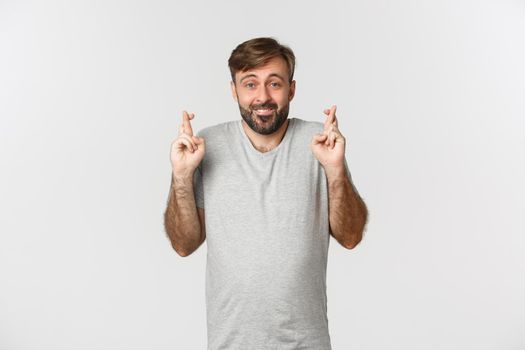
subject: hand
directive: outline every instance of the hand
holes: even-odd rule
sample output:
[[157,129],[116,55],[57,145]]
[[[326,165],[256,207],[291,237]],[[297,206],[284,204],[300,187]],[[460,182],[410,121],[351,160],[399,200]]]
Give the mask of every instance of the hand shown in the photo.
[[205,152],[205,146],[204,139],[193,135],[193,131],[190,122],[194,117],[193,113],[189,114],[185,111],[183,111],[182,125],[179,128],[179,137],[172,143],[170,156],[173,172],[173,176],[178,177],[192,177],[194,171],[203,159]]
[[334,105],[329,109],[325,109],[323,113],[327,115],[324,125],[324,132],[314,135],[311,144],[311,150],[315,156],[325,169],[332,169],[344,167],[345,139],[338,129],[338,122],[335,114],[336,110],[336,106]]

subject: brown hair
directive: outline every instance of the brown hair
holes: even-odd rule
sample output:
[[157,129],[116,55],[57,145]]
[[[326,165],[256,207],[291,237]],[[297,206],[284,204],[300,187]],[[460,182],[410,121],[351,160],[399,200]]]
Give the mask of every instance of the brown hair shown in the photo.
[[295,56],[293,52],[288,46],[282,45],[272,37],[261,37],[246,41],[238,45],[232,52],[228,62],[231,74],[232,80],[235,84],[235,74],[239,71],[245,71],[267,63],[271,59],[275,57],[280,57],[284,59],[287,65],[289,74],[289,82],[292,83],[295,66]]

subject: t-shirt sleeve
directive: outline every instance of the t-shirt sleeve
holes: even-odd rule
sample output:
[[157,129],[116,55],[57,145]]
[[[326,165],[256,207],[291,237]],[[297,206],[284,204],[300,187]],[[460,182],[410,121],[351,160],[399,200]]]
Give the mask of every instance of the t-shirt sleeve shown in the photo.
[[199,209],[200,208],[204,209],[204,195],[203,190],[202,169],[202,160],[199,165],[195,170],[193,176],[193,186],[194,194],[196,205]]
[[[203,179],[202,173],[203,167],[203,163],[204,159],[203,159],[195,170],[193,176],[193,186],[195,201],[197,207],[200,208],[204,209],[204,202]],[[201,136],[199,133],[194,134],[198,137]]]

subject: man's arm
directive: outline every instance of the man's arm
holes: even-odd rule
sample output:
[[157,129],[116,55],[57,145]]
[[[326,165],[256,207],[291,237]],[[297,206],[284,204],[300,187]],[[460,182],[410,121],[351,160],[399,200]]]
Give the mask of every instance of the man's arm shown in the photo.
[[325,169],[328,185],[329,209],[329,216],[330,232],[335,239],[343,246],[348,249],[352,249],[361,241],[368,216],[368,212],[364,202],[354,188],[344,166],[340,167]]
[[368,214],[366,206],[351,182],[350,174],[347,168],[344,154],[345,150],[346,140],[339,130],[337,118],[335,114],[337,106],[333,105],[330,109],[324,109],[327,118],[324,123],[323,132],[317,134],[312,138],[311,147],[312,151],[324,168],[328,184],[330,234],[343,246],[349,249],[353,248],[361,241]]
[[164,223],[166,232],[174,249],[179,255],[184,257],[189,255],[193,252],[204,242],[205,238],[204,210],[196,207],[195,199],[193,189],[193,176],[179,177],[172,176],[172,180],[171,185],[167,208],[164,215]]
[[175,251],[182,256],[188,256],[200,246],[205,239],[204,210],[202,209],[197,210],[193,185],[194,175],[205,154],[205,144],[204,139],[193,134],[190,120],[194,118],[194,114],[183,111],[182,124],[179,129],[179,137],[172,143],[170,157],[172,165],[172,178],[167,208],[164,215],[164,225],[167,234]]

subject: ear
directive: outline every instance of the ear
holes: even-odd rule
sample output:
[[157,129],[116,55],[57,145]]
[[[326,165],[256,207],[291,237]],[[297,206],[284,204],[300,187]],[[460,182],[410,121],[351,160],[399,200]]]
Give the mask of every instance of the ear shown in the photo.
[[232,81],[230,81],[230,85],[232,96],[234,99],[234,100],[238,102],[238,100],[237,96],[235,83]]
[[296,82],[297,81],[293,80],[290,85],[289,97],[289,101],[290,101],[294,98],[295,94]]

